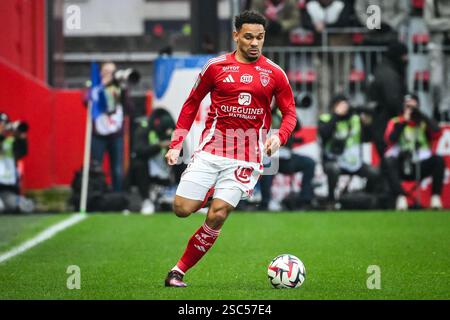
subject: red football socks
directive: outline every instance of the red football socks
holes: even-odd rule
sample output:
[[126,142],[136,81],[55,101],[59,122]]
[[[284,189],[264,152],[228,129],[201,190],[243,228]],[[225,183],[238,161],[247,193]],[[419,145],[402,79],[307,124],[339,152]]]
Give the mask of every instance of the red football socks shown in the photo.
[[176,265],[177,269],[181,270],[184,273],[194,266],[206,253],[212,246],[216,240],[220,233],[220,230],[214,230],[207,226],[205,221],[203,226],[198,229],[190,239],[188,243],[185,251],[183,255]]

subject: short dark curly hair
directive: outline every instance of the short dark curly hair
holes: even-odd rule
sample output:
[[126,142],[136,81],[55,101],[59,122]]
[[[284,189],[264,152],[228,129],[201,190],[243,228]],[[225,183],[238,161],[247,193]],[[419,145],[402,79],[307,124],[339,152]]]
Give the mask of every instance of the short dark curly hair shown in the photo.
[[243,24],[259,24],[266,28],[266,24],[267,22],[264,16],[259,13],[255,11],[251,11],[247,10],[245,11],[244,11],[239,15],[235,17],[235,27],[236,31],[240,31],[241,28]]

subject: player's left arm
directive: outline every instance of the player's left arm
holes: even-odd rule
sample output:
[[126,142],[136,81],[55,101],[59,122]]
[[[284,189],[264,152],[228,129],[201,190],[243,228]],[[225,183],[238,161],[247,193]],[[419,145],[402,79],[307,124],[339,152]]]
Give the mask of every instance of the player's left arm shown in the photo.
[[297,123],[297,118],[295,106],[294,95],[286,75],[281,69],[277,75],[277,79],[275,92],[275,96],[277,105],[281,112],[282,116],[280,127],[278,132],[278,136],[280,141],[280,145],[285,145],[295,128]]

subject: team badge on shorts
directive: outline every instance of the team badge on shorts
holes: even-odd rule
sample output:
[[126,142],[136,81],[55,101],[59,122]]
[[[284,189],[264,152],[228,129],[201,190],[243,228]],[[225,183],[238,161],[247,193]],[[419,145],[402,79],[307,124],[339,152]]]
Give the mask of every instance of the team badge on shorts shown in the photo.
[[239,166],[234,172],[236,180],[237,180],[242,183],[245,184],[249,183],[250,181],[251,176],[254,170],[253,168],[249,167],[243,167]]

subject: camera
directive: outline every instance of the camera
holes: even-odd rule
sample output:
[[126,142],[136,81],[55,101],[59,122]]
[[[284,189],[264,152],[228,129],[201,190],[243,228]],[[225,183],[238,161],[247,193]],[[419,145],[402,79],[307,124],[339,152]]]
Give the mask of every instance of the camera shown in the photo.
[[419,109],[415,108],[414,108],[411,113],[411,120],[417,123],[418,121],[419,123],[422,119],[422,114]]
[[330,152],[334,155],[338,156],[343,154],[346,144],[346,139],[344,139],[334,138],[330,143]]
[[[20,134],[28,132],[29,128],[29,125],[25,122],[21,121],[9,122],[0,121],[0,122],[4,124],[4,130],[0,135],[0,143],[3,143],[7,136],[10,135]],[[1,120],[1,115],[0,118]]]
[[126,86],[129,84],[135,85],[139,82],[141,77],[140,73],[136,70],[131,68],[127,68],[129,69],[124,69],[115,71],[114,76],[114,81],[121,85],[122,86]]
[[23,121],[13,121],[15,122],[10,122],[6,124],[5,130],[8,132],[15,133],[27,133],[29,129],[29,124]]
[[412,152],[408,151],[402,151],[399,156],[399,163],[400,161],[402,175],[409,177],[413,175],[414,169],[413,155]]
[[295,98],[296,107],[300,109],[307,109],[311,107],[313,103],[313,99],[311,95],[308,93],[299,93]]
[[0,124],[4,125],[3,129],[6,134],[10,133],[11,134],[20,133],[24,133],[28,132],[29,128],[29,126],[26,122],[22,121],[16,121],[10,122],[9,117],[6,113],[2,112],[0,112]]

